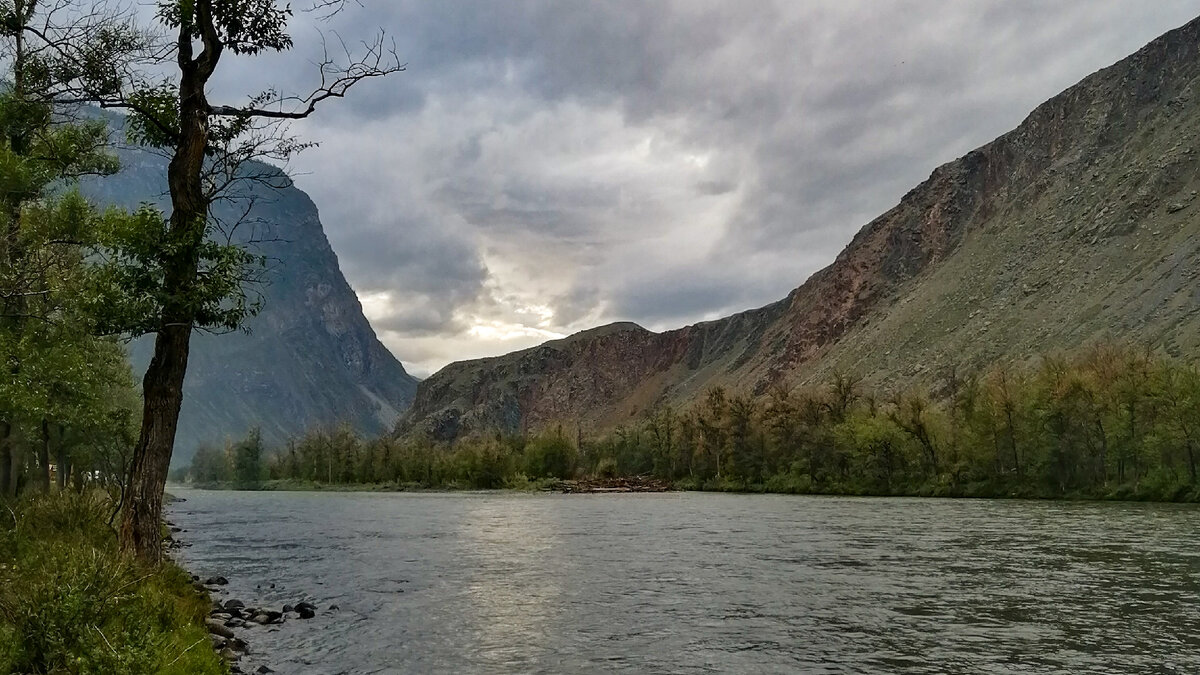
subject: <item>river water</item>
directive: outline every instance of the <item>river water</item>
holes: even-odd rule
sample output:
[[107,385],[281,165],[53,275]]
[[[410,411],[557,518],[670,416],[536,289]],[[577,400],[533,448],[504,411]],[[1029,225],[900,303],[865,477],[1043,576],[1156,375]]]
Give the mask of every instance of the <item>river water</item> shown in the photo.
[[265,493],[171,490],[187,500],[170,508],[173,520],[186,530],[182,560],[194,573],[229,577],[227,596],[274,608],[308,598],[321,608],[316,619],[244,631],[253,650],[248,665],[268,664],[279,673],[991,673],[1200,673],[1200,509],[1169,505],[755,496],[686,493],[643,495],[559,495],[500,493]]

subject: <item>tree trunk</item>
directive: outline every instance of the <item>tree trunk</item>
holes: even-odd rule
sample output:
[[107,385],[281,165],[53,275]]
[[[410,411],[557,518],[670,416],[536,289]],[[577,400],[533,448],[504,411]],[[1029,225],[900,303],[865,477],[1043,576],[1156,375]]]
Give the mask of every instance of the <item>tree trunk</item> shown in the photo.
[[155,561],[161,558],[161,524],[162,500],[176,433],[179,413],[183,399],[182,390],[188,359],[191,330],[191,325],[164,327],[156,336],[155,353],[143,380],[144,403],[142,424],[130,471],[120,533],[122,547],[145,559]]
[[0,423],[0,499],[12,496],[10,485],[14,482],[12,477],[13,467],[13,454],[11,446],[11,424],[5,421]]
[[1005,415],[1014,470],[1019,477],[1022,475],[1022,470],[1018,448],[1016,438],[1016,433],[1013,416],[1013,412],[1010,406],[1006,403],[1005,410]]
[[[15,497],[18,490],[19,472],[18,466],[19,456],[12,442],[12,425],[10,421],[0,422],[0,497]],[[5,198],[3,203],[8,212],[8,223],[0,248],[0,264],[16,269],[24,257],[20,242],[20,203],[14,193]],[[15,100],[21,101],[24,94],[26,57],[23,31],[18,30],[13,33],[12,75],[13,81],[10,93]],[[24,326],[25,297],[19,293],[15,297],[6,299],[2,309],[13,318],[0,328],[11,331],[18,338]],[[28,149],[24,135],[18,131],[22,125],[11,125],[7,139],[10,149],[18,154]],[[15,17],[24,25],[27,21],[28,11],[23,2],[17,0],[13,7]],[[14,360],[9,373],[15,380],[20,371],[19,361]]]
[[65,442],[66,432],[64,425],[58,425],[59,437],[59,443],[56,454],[57,474],[57,481],[58,487],[62,490],[66,488],[68,484],[71,471],[69,451]]
[[180,27],[177,58],[181,73],[179,92],[180,134],[167,172],[172,208],[167,236],[173,250],[165,265],[164,289],[170,298],[164,305],[155,344],[155,353],[143,379],[143,417],[139,439],[132,459],[120,531],[121,548],[146,560],[157,561],[162,557],[161,519],[162,500],[175,439],[196,312],[187,299],[195,285],[199,261],[199,249],[205,237],[209,203],[204,193],[201,176],[209,132],[209,111],[204,89],[220,55],[220,46],[212,40],[210,3],[201,1],[196,4],[196,20],[210,24],[204,32],[205,51],[196,60],[192,59],[192,26]]
[[1197,481],[1197,464],[1195,448],[1192,434],[1185,422],[1180,424],[1181,428],[1184,434],[1186,454],[1188,462],[1189,474],[1190,479],[1193,486]]
[[77,464],[72,463],[72,477],[76,493],[83,494],[87,486],[87,476],[85,476],[84,470]]
[[24,457],[20,445],[12,442],[11,437],[7,445],[9,452],[9,482],[5,492],[8,497],[15,498],[19,495],[22,485],[22,476],[24,472]]
[[41,422],[41,434],[40,443],[38,447],[38,473],[39,487],[44,494],[50,492],[51,478],[50,449],[51,439],[49,423],[44,417]]

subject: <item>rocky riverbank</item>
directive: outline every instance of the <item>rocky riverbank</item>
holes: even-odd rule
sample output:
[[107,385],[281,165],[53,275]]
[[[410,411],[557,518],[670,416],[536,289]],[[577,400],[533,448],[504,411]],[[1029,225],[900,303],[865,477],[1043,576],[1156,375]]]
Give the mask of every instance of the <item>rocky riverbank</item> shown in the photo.
[[[257,627],[277,627],[294,620],[308,620],[317,617],[320,608],[311,602],[299,601],[293,604],[286,604],[277,609],[250,605],[238,598],[221,598],[226,592],[229,582],[225,576],[202,577],[192,574],[192,587],[208,596],[212,606],[205,623],[213,649],[228,665],[231,675],[264,675],[275,672],[270,665],[255,658],[251,645],[253,638],[250,632]],[[175,553],[188,545],[175,536],[186,532],[169,521],[169,550]],[[337,611],[338,607],[334,604],[325,611]]]
[[[263,607],[248,606],[241,600],[233,598],[222,601],[214,598],[212,602],[213,607],[206,624],[214,650],[230,664],[231,673],[256,673],[260,675],[273,672],[269,665],[259,664],[256,668],[242,665],[243,661],[252,653],[246,639],[238,635],[256,626],[267,626],[280,625],[290,620],[305,620],[314,618],[319,608],[312,603],[300,602],[294,605],[288,604],[277,610]],[[214,585],[205,584],[205,589],[214,595],[218,592],[215,587],[224,585],[225,580],[222,576],[207,580]]]

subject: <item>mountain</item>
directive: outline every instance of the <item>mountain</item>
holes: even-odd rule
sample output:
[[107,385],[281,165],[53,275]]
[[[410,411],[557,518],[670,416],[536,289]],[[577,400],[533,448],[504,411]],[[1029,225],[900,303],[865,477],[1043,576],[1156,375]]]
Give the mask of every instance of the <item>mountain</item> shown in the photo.
[[[242,437],[251,427],[260,426],[265,441],[272,446],[312,426],[347,422],[365,434],[378,435],[391,429],[400,413],[411,403],[417,382],[377,339],[327,240],[315,205],[305,193],[290,185],[280,190],[261,186],[254,187],[254,205],[237,237],[263,239],[253,249],[268,258],[264,284],[249,289],[263,296],[263,310],[248,322],[248,331],[221,335],[197,333],[193,338],[174,461],[185,463],[201,443],[219,444]],[[121,151],[122,171],[117,175],[89,181],[83,188],[95,202],[133,207],[144,201],[164,203],[166,160],[150,151],[132,149]],[[133,341],[129,350],[136,374],[140,377],[153,353],[153,336]],[[258,170],[282,176],[278,170],[263,166]]]
[[1098,339],[1138,341],[1175,355],[1195,355],[1200,342],[1200,160],[1196,147],[1200,110],[1200,25],[1200,18],[1163,36],[1126,59],[1092,75],[1035,109],[1017,129],[937,169],[893,208],[865,226],[835,260],[779,302],[730,317],[657,334],[631,324],[614,324],[505,356],[451,364],[419,385],[415,402],[398,427],[398,433],[424,432],[441,439],[492,429],[514,432],[564,424],[595,430],[628,422],[658,406],[684,404],[717,384],[750,395],[823,381],[834,370],[858,373],[879,386],[900,387],[1001,361],[1025,360],[1054,349],[1074,349]]

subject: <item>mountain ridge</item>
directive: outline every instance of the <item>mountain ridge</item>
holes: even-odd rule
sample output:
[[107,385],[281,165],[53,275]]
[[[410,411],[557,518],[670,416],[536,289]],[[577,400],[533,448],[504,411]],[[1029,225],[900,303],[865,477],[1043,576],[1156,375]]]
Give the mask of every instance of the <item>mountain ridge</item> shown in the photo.
[[[1199,18],[1156,39],[1132,55],[1089,76],[1034,109],[1016,128],[936,169],[889,210],[863,227],[830,265],[818,271],[780,301],[720,319],[660,333],[626,331],[554,342],[500,357],[450,365],[420,384],[413,406],[397,427],[398,434],[424,433],[443,440],[487,430],[521,432],[569,422],[595,430],[624,423],[659,406],[685,404],[713,385],[752,395],[818,382],[835,370],[857,371],[868,379],[900,387],[940,371],[976,369],[998,359],[1026,359],[1045,349],[1077,347],[1093,337],[1146,341],[1170,351],[1197,345],[1184,328],[1200,328],[1200,293],[1187,299],[1185,287],[1161,283],[1162,276],[1182,275],[1199,254],[1188,236],[1200,227],[1191,212],[1198,167],[1191,141],[1200,122],[1200,101],[1194,94],[1200,77]],[[1175,257],[1163,266],[1166,225],[1174,226]],[[1143,288],[1160,290],[1158,301],[1137,306]],[[1119,279],[1125,268],[1144,269],[1146,278]],[[1079,321],[1075,328],[1047,318],[1063,316]],[[1076,304],[1095,311],[1088,315],[1074,310]]]

